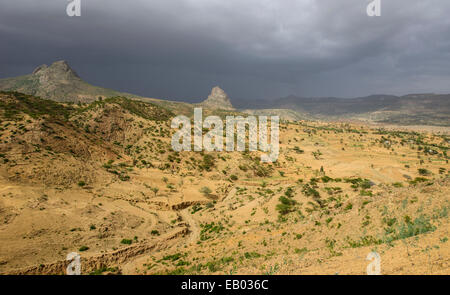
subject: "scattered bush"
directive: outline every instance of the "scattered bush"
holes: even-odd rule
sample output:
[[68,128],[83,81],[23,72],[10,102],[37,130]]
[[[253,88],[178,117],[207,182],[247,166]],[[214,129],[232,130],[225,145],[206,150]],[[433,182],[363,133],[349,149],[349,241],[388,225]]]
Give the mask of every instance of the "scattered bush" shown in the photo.
[[121,242],[121,244],[125,244],[128,245],[132,244],[132,240],[130,239],[122,239]]

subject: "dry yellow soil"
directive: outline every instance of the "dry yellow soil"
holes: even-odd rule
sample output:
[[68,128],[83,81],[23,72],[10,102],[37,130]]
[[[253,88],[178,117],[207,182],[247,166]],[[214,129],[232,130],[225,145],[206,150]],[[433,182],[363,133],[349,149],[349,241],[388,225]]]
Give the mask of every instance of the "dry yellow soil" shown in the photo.
[[[447,128],[420,128],[416,130],[355,124],[310,122],[283,122],[280,126],[281,151],[277,163],[261,164],[258,153],[225,152],[221,153],[173,152],[170,147],[172,131],[169,119],[151,119],[119,104],[106,103],[92,108],[73,106],[75,110],[69,117],[35,116],[24,111],[13,117],[3,110],[0,125],[0,274],[64,274],[68,263],[65,259],[69,252],[80,253],[83,274],[345,274],[365,274],[368,263],[366,256],[374,250],[381,256],[381,274],[450,274],[449,210],[450,200],[448,152],[450,139]],[[14,98],[2,96],[3,102]]]

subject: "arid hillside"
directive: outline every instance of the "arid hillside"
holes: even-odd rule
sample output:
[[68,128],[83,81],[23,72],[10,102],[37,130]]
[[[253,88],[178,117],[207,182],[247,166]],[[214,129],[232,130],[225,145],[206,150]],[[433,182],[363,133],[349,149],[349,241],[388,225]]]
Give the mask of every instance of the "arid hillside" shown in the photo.
[[[448,151],[450,144],[449,130],[444,128],[421,131],[375,127],[370,125],[303,121],[283,121],[280,126],[280,155],[276,163],[262,164],[258,152],[174,152],[171,147],[171,137],[175,130],[170,128],[171,119],[178,114],[177,108],[119,97],[98,100],[91,103],[60,103],[15,92],[0,92],[0,274],[64,274],[67,266],[66,255],[71,252],[80,253],[84,274],[366,274],[368,252],[375,251],[381,255],[382,274],[450,274],[449,220],[450,198]],[[227,115],[236,113],[232,111],[205,110],[205,114]],[[190,116],[193,107],[188,105],[179,112]]]

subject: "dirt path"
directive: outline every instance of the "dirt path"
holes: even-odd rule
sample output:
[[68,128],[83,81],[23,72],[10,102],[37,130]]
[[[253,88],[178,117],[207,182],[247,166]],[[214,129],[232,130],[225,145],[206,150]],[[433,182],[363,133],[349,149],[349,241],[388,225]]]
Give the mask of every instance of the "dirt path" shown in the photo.
[[189,208],[179,211],[180,215],[187,224],[190,231],[189,237],[187,239],[186,244],[190,244],[195,242],[198,240],[200,233],[200,228],[196,221],[192,218],[192,214],[189,212]]

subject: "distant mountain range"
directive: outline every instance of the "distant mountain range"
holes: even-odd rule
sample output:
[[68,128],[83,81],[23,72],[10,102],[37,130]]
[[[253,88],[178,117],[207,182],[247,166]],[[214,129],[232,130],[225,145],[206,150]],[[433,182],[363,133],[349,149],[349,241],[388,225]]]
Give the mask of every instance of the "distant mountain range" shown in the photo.
[[[293,120],[307,119],[330,120],[356,120],[403,125],[427,125],[450,126],[450,94],[412,94],[403,96],[383,95],[373,95],[365,97],[351,98],[322,97],[318,98],[307,98],[290,95],[286,97],[272,100],[239,100],[235,105],[244,112],[251,114],[261,114],[280,115],[282,119]],[[62,102],[91,102],[103,98],[118,96],[129,97],[161,104],[175,111],[177,107],[188,109],[195,105],[224,110],[235,110],[225,92],[218,87],[213,88],[211,95],[203,102],[199,104],[192,104],[172,102],[155,99],[144,98],[134,95],[91,85],[81,79],[66,61],[58,61],[49,66],[43,65],[35,69],[31,74],[12,78],[0,79],[0,90],[7,91],[14,91]]]
[[415,125],[431,125],[450,126],[450,94],[412,94],[403,96],[383,95],[373,95],[365,97],[351,98],[337,98],[333,97],[313,98],[307,98],[294,96],[290,96],[260,103],[247,107],[253,109],[257,108],[262,109],[286,109],[311,118],[330,120],[343,119],[352,119],[396,124]]

